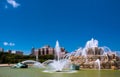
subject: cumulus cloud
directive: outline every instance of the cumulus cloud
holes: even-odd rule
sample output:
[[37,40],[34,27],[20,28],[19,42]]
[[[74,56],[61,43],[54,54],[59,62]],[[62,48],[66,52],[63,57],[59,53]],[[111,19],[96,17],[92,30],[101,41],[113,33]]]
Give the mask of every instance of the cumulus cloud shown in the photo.
[[10,41],[9,46],[15,46],[15,43],[11,43]]
[[3,45],[6,46],[15,46],[15,43],[9,42],[11,43],[5,42],[3,42]]
[[3,45],[6,46],[8,45],[8,42],[3,42]]
[[14,0],[7,0],[7,2],[15,8],[16,8],[21,5]]

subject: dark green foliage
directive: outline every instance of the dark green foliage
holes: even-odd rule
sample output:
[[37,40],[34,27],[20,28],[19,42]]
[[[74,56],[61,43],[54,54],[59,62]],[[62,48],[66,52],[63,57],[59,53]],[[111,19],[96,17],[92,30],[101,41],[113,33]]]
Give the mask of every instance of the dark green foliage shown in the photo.
[[[5,52],[0,52],[0,64],[3,63],[9,63],[7,64],[12,63],[16,63],[26,60],[36,60],[36,57],[34,56],[26,55],[22,55],[12,54]],[[52,55],[41,55],[43,56],[39,56],[39,61],[42,62],[43,62],[49,59],[53,59],[55,57]]]
[[42,62],[43,62],[50,59],[54,59],[54,55],[43,55],[39,56],[39,61]]

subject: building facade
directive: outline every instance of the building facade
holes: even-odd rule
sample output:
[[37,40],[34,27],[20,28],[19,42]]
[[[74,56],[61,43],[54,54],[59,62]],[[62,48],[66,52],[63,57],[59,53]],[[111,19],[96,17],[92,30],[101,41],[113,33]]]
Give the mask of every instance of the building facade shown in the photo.
[[7,50],[8,53],[12,54],[23,55],[23,52],[19,50]]
[[[37,49],[33,48],[31,50],[31,54],[32,56],[36,56],[37,53],[39,55],[37,56],[46,55],[54,55],[55,53],[55,48],[53,48],[48,45],[45,46]],[[66,54],[64,53],[67,53],[65,49],[66,48],[61,48],[60,56],[62,57],[62,56]]]
[[23,55],[23,52],[21,51],[16,51],[16,54],[19,55]]
[[0,52],[4,52],[4,48],[0,48]]

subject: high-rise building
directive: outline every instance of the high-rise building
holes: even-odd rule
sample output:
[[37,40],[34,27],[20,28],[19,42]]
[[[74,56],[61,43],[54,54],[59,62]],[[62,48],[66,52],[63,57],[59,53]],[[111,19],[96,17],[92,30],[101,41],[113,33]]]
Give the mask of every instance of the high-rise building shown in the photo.
[[12,52],[12,50],[7,50],[7,52],[11,54]]
[[30,55],[35,56],[35,48],[33,47],[32,46],[31,53]]
[[4,52],[4,48],[0,48],[0,52]]
[[[55,49],[49,46],[49,45],[45,45],[47,46],[44,46],[40,48],[37,49],[37,53],[39,56],[42,55],[54,55],[55,53]],[[63,57],[66,53],[66,52],[65,48],[61,48],[61,51],[60,56]],[[36,49],[34,48],[33,48],[31,50],[31,55],[35,56],[37,54],[35,53]]]
[[14,54],[23,55],[23,52],[21,51],[16,51],[16,53]]
[[20,55],[23,55],[23,52],[19,50],[8,50],[8,53]]
[[12,54],[23,55],[23,52],[19,50],[7,50],[8,53]]
[[38,49],[38,55],[50,55],[54,54],[54,48],[53,48],[48,45],[47,45],[43,47]]

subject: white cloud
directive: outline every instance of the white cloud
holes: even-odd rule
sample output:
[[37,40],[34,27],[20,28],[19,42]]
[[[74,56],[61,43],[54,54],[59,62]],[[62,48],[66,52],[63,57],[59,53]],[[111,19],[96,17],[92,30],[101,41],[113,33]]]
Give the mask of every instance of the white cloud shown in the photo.
[[15,46],[15,43],[11,43],[10,41],[9,46]]
[[4,47],[5,46],[9,45],[8,42],[3,42]]
[[6,46],[15,46],[15,43],[9,42],[11,43],[5,42],[3,42],[3,45]]
[[14,0],[7,0],[7,2],[15,8],[16,8],[21,5]]

